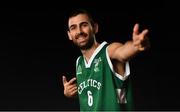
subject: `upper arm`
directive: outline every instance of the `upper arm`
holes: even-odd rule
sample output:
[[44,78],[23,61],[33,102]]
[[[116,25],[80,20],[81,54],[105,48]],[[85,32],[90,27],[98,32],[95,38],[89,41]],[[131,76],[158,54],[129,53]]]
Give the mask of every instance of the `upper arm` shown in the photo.
[[122,53],[118,51],[122,51],[120,49],[122,48],[123,44],[121,43],[115,42],[111,44],[108,46],[108,52],[110,59],[113,59],[118,60],[122,62],[124,62],[123,58],[121,54]]
[[120,75],[116,75],[119,77],[121,78],[119,79],[124,79],[119,76],[125,77],[123,76],[128,76],[129,74],[129,67],[127,62],[126,64],[126,61],[123,56],[123,50],[124,44],[118,43],[113,43],[109,45],[107,49],[109,57],[111,60],[113,67],[114,71]]

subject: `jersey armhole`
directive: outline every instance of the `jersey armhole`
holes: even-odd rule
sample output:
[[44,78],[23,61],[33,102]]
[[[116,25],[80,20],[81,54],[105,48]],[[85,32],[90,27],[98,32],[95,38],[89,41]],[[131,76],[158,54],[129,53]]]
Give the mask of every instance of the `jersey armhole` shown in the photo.
[[125,70],[124,77],[116,72],[115,71],[114,69],[111,61],[108,53],[108,47],[110,46],[107,46],[106,49],[106,58],[109,66],[114,75],[121,80],[124,81],[127,79],[130,74],[130,68],[128,60],[125,64]]
[[79,56],[76,61],[76,70],[77,72],[77,68],[79,60],[81,56]]

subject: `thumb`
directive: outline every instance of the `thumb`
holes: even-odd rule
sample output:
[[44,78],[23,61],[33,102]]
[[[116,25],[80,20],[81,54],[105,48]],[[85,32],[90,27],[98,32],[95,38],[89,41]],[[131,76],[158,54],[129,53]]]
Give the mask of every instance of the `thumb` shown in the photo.
[[66,82],[67,84],[67,80],[65,76],[62,76],[63,86]]
[[139,24],[135,24],[133,30],[133,36],[134,36],[138,35],[139,31],[138,32],[139,28]]

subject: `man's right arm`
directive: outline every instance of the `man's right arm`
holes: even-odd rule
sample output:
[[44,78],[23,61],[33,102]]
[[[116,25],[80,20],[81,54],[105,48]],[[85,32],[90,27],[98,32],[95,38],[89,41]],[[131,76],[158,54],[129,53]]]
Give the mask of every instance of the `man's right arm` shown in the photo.
[[77,95],[77,87],[75,83],[74,83],[76,80],[75,76],[74,78],[73,78],[69,81],[68,82],[65,76],[62,76],[62,78],[64,89],[64,94],[65,96],[70,98],[78,96]]

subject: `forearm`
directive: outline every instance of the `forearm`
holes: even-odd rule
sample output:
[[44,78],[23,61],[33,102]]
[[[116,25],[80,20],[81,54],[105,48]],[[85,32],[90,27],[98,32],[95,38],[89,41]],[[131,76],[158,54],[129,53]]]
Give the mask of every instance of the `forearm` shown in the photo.
[[116,52],[117,56],[117,59],[120,61],[125,63],[127,61],[131,58],[135,56],[136,54],[140,52],[136,46],[134,46],[132,41],[128,41],[122,46],[117,48]]

